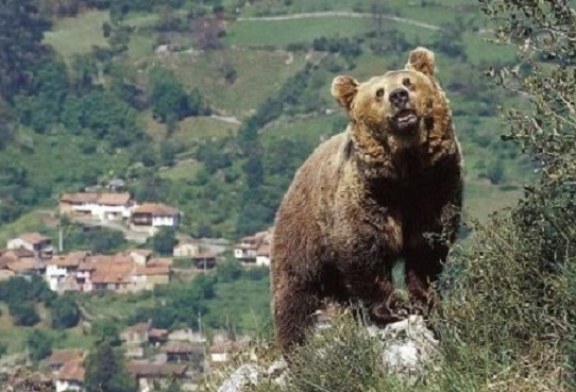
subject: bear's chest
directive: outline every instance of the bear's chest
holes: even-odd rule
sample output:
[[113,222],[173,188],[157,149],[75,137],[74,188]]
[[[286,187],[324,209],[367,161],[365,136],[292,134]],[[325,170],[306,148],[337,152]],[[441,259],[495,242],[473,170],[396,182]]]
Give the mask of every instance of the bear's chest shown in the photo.
[[327,239],[328,245],[334,256],[341,264],[357,264],[365,266],[391,262],[400,256],[403,246],[403,239],[402,218],[400,214],[387,206],[370,203],[364,206],[341,205],[337,202],[334,206],[340,210],[336,212],[331,232]]

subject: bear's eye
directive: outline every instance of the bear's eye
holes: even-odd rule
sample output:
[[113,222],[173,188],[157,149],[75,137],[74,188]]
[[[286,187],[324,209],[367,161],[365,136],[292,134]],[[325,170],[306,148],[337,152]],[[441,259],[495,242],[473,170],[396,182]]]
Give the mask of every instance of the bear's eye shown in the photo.
[[406,87],[411,87],[412,83],[410,79],[408,78],[404,78],[402,82],[402,84]]
[[381,98],[383,97],[385,92],[384,88],[380,88],[376,90],[376,96],[377,98]]

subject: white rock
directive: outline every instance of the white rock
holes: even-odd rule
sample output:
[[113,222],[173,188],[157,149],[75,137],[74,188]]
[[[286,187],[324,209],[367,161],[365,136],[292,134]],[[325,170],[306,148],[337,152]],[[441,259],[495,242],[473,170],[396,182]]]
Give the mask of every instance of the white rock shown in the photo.
[[266,371],[261,367],[257,365],[253,364],[244,364],[234,371],[226,381],[218,388],[218,392],[241,392],[246,386],[251,385],[257,385],[259,377],[262,374]]
[[368,331],[371,336],[378,337],[382,343],[382,364],[385,371],[391,374],[394,374],[406,380],[409,384],[413,384],[425,376],[428,365],[438,358],[438,348],[439,342],[434,336],[433,332],[427,328],[423,318],[420,316],[411,315],[406,319],[396,323],[391,324],[382,330],[374,327],[369,327]]

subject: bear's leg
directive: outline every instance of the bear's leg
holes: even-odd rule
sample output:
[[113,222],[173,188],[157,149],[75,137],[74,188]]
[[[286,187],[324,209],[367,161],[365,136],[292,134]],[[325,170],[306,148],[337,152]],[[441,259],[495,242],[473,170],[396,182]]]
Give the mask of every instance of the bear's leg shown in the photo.
[[371,306],[370,311],[372,319],[380,326],[384,326],[390,323],[398,321],[401,317],[399,315],[398,300],[394,287],[391,275],[391,272],[387,277],[380,280],[377,286],[378,290],[372,302],[373,305]]
[[314,312],[319,309],[321,304],[318,294],[313,290],[305,285],[293,283],[285,286],[275,292],[274,298],[273,309],[277,342],[284,354],[287,355],[296,344],[303,344],[307,333],[314,321]]
[[422,244],[421,246],[408,250],[405,259],[406,283],[409,291],[411,307],[427,315],[437,302],[437,295],[431,288],[431,284],[437,281],[442,271],[443,265],[448,253],[448,248],[440,245],[432,246]]
[[391,269],[389,268],[375,276],[374,272],[370,270],[363,270],[359,268],[351,268],[345,272],[348,282],[348,288],[352,297],[360,300],[368,306],[368,312],[371,320],[380,326],[384,326],[399,319],[396,313],[396,305],[397,299],[394,293],[394,288],[392,280]]

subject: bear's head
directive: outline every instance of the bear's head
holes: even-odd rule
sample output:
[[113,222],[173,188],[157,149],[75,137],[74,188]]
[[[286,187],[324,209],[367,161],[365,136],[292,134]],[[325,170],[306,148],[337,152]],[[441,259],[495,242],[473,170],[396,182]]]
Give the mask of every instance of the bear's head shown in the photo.
[[331,92],[341,106],[345,108],[353,125],[353,132],[362,132],[370,135],[352,135],[356,138],[361,137],[370,139],[379,143],[393,143],[398,146],[413,146],[426,142],[438,142],[453,131],[448,101],[436,78],[434,53],[424,48],[417,48],[411,52],[405,69],[390,71],[381,76],[374,77],[362,83],[347,75],[336,76],[332,84]]

